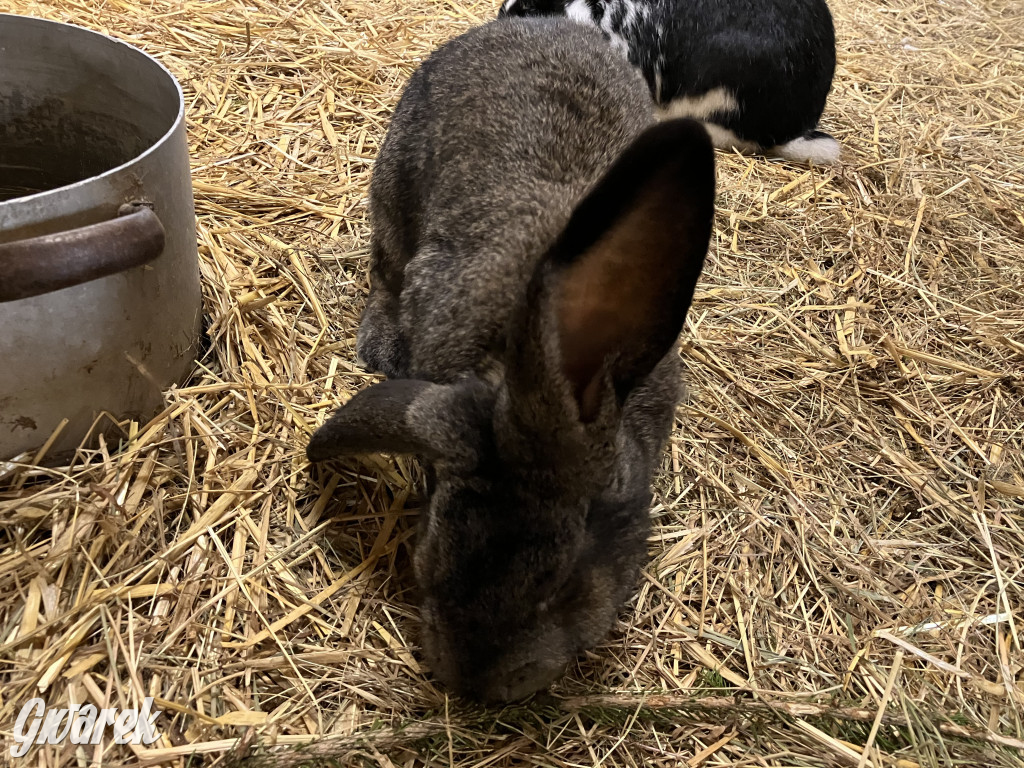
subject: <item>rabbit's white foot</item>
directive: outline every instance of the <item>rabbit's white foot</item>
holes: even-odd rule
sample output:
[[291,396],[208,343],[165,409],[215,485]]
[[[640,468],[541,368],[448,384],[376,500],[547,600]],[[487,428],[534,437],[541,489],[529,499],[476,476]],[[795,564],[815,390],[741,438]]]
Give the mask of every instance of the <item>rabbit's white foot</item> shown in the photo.
[[830,134],[815,130],[774,148],[773,152],[783,158],[791,161],[821,165],[829,165],[837,162],[840,154],[840,145]]

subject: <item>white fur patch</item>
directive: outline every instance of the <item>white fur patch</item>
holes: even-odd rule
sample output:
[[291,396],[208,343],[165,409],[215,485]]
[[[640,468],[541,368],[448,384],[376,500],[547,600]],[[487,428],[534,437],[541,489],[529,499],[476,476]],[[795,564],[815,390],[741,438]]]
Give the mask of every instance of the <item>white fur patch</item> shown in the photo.
[[840,153],[840,147],[837,141],[828,135],[810,139],[799,137],[772,149],[773,153],[787,160],[804,163],[812,163],[818,165],[831,165],[838,161]]
[[663,72],[666,63],[664,54],[661,49],[661,41],[663,34],[663,27],[660,23],[655,26],[658,53],[655,60],[654,69],[655,92],[654,99],[656,104],[660,104],[662,100]]
[[510,10],[512,8],[517,4],[518,0],[506,0],[502,6],[502,11],[507,14]]
[[585,0],[574,0],[565,6],[565,14],[568,19],[591,26],[595,26],[591,11],[589,6]]
[[716,113],[729,112],[734,112],[738,110],[738,104],[733,93],[724,87],[719,87],[710,90],[699,96],[685,96],[674,99],[664,107],[659,108],[661,119],[669,119],[686,117],[703,120]]
[[616,7],[625,9],[618,31],[613,28],[613,16],[619,15],[613,13],[612,5],[606,8],[599,27],[607,35],[612,46],[628,57],[629,51],[629,46],[626,38],[619,34],[620,31],[624,32],[630,30],[635,26],[638,14],[637,5],[631,0],[620,0]]

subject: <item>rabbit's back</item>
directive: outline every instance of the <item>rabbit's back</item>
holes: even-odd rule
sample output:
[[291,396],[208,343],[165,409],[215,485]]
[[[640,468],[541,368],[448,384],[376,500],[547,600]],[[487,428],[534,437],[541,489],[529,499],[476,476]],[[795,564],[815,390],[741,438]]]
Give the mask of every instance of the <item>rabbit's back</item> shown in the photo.
[[614,48],[642,70],[653,98],[667,117],[690,117],[704,121],[717,147],[775,154],[798,161],[835,162],[840,148],[833,138],[817,130],[831,85],[836,63],[834,26],[826,0],[505,0],[499,15],[516,18],[561,15],[601,30]]
[[390,372],[449,382],[468,370],[480,370],[501,350],[509,318],[533,268],[566,223],[574,207],[635,136],[652,121],[651,104],[639,74],[593,30],[561,19],[504,20],[483,25],[441,47],[413,75],[399,104],[375,168],[370,200],[374,242],[374,309],[363,316],[368,338],[379,325],[400,336],[406,355],[406,369]]
[[[834,29],[830,13],[823,0],[657,0],[654,13],[644,19],[651,28],[635,30],[637,58],[652,54],[640,40],[658,38],[674,42],[657,51],[660,61],[637,61],[648,74],[651,89],[659,103],[670,105],[675,99],[724,87],[735,107],[719,110],[717,119],[739,135],[768,147],[813,129],[825,106],[835,67]],[[748,125],[746,116],[738,113],[737,106],[742,104],[742,111],[758,117],[756,126]]]

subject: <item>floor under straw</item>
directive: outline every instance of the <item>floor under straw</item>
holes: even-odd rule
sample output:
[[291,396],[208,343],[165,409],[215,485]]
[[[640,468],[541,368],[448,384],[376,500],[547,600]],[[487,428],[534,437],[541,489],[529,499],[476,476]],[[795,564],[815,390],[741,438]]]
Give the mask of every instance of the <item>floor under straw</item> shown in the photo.
[[204,291],[212,344],[187,386],[168,392],[165,412],[60,470],[0,464],[0,732],[6,735],[26,699],[125,707],[156,696],[162,740],[152,746],[42,746],[25,765],[221,765],[252,755],[281,766],[330,755],[341,765],[868,766],[1023,765],[1024,416],[1024,19],[1019,0],[834,0],[840,63],[824,124],[843,144],[843,165],[823,171],[720,153],[718,210],[709,263],[684,336],[692,398],[683,408],[657,483],[651,560],[634,602],[607,643],[580,661],[547,697],[499,712],[476,710],[444,697],[421,664],[407,565],[419,498],[416,463],[379,456],[311,471],[301,452],[312,428],[371,378],[354,365],[353,338],[366,287],[365,195],[374,157],[401,87],[418,60],[442,40],[493,14],[497,3],[427,2],[13,0],[15,11],[86,25],[134,42],[164,61],[186,88]]

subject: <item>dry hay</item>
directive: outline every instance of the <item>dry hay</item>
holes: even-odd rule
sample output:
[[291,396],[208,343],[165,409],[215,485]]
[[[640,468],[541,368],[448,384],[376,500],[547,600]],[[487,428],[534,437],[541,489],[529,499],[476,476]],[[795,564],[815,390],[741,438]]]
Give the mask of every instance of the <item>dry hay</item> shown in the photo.
[[692,390],[658,480],[650,563],[636,600],[613,635],[542,699],[498,713],[447,701],[418,662],[406,563],[419,501],[415,463],[376,456],[311,471],[301,450],[310,431],[369,378],[353,364],[353,335],[366,284],[365,189],[391,109],[415,61],[440,41],[493,13],[495,4],[365,2],[15,2],[17,11],[91,26],[135,42],[164,61],[186,88],[210,347],[188,386],[168,392],[165,412],[58,470],[16,464],[0,468],[0,727],[7,731],[25,699],[126,707],[156,695],[163,739],[151,747],[41,747],[32,765],[218,764],[326,735],[332,740],[273,759],[295,764],[314,754],[379,766],[636,765],[885,766],[1022,765],[1021,607],[1024,559],[1024,303],[1024,18],[1017,0],[947,0],[943,2],[834,0],[841,60],[825,123],[844,144],[844,165],[828,171],[720,154],[720,199],[711,256],[684,340]]

